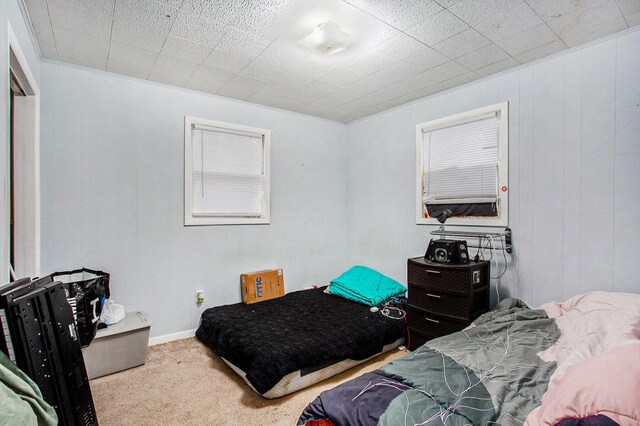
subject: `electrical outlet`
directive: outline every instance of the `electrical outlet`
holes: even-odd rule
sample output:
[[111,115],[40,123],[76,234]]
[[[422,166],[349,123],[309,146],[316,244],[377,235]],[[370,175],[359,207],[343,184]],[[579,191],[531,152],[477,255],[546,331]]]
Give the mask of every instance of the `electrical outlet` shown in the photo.
[[196,303],[198,304],[202,304],[204,301],[204,290],[197,290],[196,293]]

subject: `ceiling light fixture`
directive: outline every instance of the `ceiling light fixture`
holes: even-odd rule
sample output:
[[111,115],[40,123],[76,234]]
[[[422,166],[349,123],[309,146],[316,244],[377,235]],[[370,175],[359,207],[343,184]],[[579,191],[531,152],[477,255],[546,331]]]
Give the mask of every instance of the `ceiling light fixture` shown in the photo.
[[325,55],[330,55],[345,50],[351,44],[352,40],[351,35],[343,30],[335,23],[328,21],[329,22],[319,23],[313,32],[300,40],[302,44]]

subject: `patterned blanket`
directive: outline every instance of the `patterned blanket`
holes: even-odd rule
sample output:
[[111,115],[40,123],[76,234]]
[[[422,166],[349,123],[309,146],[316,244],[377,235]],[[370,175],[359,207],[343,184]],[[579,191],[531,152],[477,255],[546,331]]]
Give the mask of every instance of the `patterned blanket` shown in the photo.
[[539,405],[557,364],[553,361],[545,361],[536,354],[550,348],[561,336],[554,320],[549,318],[544,310],[532,310],[519,300],[508,299],[499,303],[494,310],[479,317],[471,328],[429,342],[411,354],[371,373],[366,374],[319,395],[305,410],[299,420],[298,425],[312,425],[314,420],[329,420],[336,425],[444,425],[448,426],[497,424],[504,425],[523,425],[529,412]]

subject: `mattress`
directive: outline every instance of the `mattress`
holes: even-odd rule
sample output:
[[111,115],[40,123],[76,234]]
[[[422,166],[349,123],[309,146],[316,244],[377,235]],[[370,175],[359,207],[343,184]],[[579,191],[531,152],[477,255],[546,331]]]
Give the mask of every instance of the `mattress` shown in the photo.
[[367,306],[333,295],[324,293],[324,288],[292,292],[280,298],[249,305],[241,303],[211,308],[204,311],[196,335],[198,339],[235,368],[257,393],[264,395],[285,395],[279,390],[271,390],[277,385],[295,390],[311,378],[313,374],[322,379],[330,372],[337,374],[349,366],[366,360],[382,352],[389,345],[397,345],[398,340],[405,338],[405,321],[384,317],[380,312],[372,313]]
[[637,396],[640,392],[640,333],[640,294],[601,292],[597,291],[575,296],[562,303],[552,302],[531,310],[524,302],[514,299],[503,299],[493,310],[478,317],[472,326],[462,331],[428,341],[412,353],[377,370],[342,383],[333,389],[321,393],[302,413],[297,425],[371,425],[379,426],[405,424],[484,425],[490,424],[530,426],[537,425],[639,425],[640,409]]
[[[381,352],[375,354],[370,357],[363,360],[357,360],[347,359],[317,370],[310,372],[303,370],[299,370],[288,374],[279,381],[275,386],[265,393],[261,395],[268,399],[278,398],[305,388],[313,385],[367,361],[377,356],[395,349],[405,343],[405,338],[403,337],[390,344],[384,346]],[[250,382],[247,380],[245,372],[231,363],[223,357],[220,358],[251,387],[251,389],[257,392]]]

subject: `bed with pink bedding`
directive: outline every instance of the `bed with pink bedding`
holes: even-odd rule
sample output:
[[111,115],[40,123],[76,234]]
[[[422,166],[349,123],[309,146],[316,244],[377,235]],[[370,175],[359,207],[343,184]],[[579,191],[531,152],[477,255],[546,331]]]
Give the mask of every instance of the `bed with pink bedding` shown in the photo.
[[571,298],[563,303],[552,302],[532,310],[520,301],[509,299],[500,302],[494,310],[481,316],[468,329],[430,341],[412,353],[378,370],[353,379],[319,395],[304,411],[299,420],[298,425],[447,425],[546,425],[579,426],[640,425],[640,294],[593,292]]

